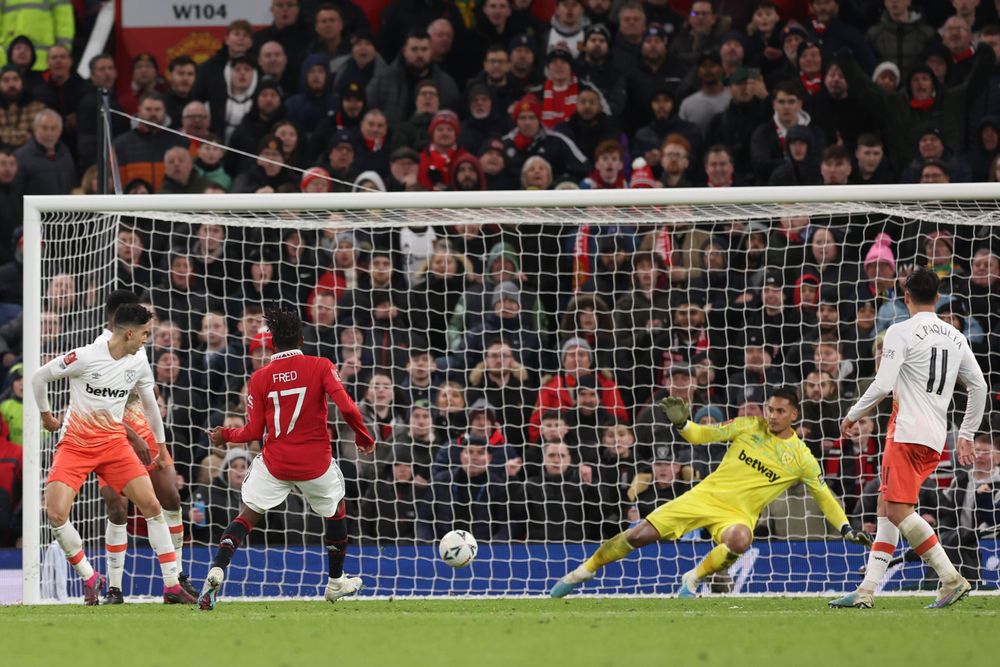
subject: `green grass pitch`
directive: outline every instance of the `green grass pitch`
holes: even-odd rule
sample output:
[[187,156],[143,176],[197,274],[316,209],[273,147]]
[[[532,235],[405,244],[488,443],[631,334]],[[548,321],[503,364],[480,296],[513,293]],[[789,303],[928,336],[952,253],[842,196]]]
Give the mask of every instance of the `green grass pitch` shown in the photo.
[[204,665],[230,667],[269,666],[418,666],[449,667],[526,666],[721,665],[886,666],[953,665],[1000,665],[1000,597],[971,597],[952,609],[933,611],[921,608],[931,597],[881,598],[873,610],[829,610],[821,598],[708,598],[692,601],[668,599],[574,599],[343,601],[334,606],[322,601],[284,602],[239,602],[222,600],[211,614],[189,607],[133,604],[117,607],[48,606],[0,608],[0,664],[12,666],[49,665],[144,665],[153,666]]

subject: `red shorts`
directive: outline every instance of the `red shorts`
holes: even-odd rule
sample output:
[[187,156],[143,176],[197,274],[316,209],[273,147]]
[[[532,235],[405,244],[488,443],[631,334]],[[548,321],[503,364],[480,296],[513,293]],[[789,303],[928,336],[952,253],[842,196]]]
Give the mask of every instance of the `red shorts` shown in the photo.
[[[157,465],[157,460],[160,450],[158,445],[152,435],[149,435],[144,438],[149,448],[151,460],[151,463],[145,467],[146,471],[150,472],[172,466],[174,463],[168,447],[164,452],[162,467]],[[98,481],[100,489],[111,485],[98,473]],[[131,444],[128,446],[132,449]]]
[[926,445],[895,442],[891,437],[887,437],[882,463],[880,492],[886,501],[916,505],[918,500],[919,491],[923,483],[934,471],[941,460],[941,454]]
[[57,448],[47,480],[48,484],[57,481],[66,484],[78,492],[89,474],[94,471],[109,486],[119,493],[134,479],[148,474],[125,437],[97,445],[84,447],[70,444],[61,444]]

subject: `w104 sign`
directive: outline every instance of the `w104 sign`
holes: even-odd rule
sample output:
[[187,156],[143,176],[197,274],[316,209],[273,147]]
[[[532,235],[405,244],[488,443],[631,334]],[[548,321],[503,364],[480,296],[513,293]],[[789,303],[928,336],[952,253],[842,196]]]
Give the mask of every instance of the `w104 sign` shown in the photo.
[[255,25],[268,25],[271,21],[269,0],[234,0],[210,2],[172,2],[168,0],[120,0],[120,19],[122,28],[167,28],[225,26],[235,20],[244,19]]

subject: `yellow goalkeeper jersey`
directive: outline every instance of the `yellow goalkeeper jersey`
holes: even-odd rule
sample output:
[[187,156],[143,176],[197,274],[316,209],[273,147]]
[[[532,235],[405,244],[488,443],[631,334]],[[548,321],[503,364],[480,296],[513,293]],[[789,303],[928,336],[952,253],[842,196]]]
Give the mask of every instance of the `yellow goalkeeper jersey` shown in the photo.
[[685,495],[710,497],[713,505],[721,504],[756,518],[764,508],[790,487],[800,482],[804,483],[830,523],[838,529],[848,521],[843,509],[823,479],[819,463],[802,440],[796,434],[786,439],[781,439],[770,433],[765,419],[758,417],[742,417],[717,425],[699,425],[689,421],[680,433],[690,444],[697,445],[723,441],[730,442],[728,450],[718,468]]

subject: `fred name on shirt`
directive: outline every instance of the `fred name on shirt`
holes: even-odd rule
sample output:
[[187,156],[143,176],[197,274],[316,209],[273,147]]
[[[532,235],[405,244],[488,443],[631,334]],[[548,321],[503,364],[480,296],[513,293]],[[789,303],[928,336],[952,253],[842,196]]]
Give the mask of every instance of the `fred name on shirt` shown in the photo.
[[272,383],[280,383],[291,382],[297,380],[298,376],[297,371],[291,370],[292,371],[281,372],[272,374]]

